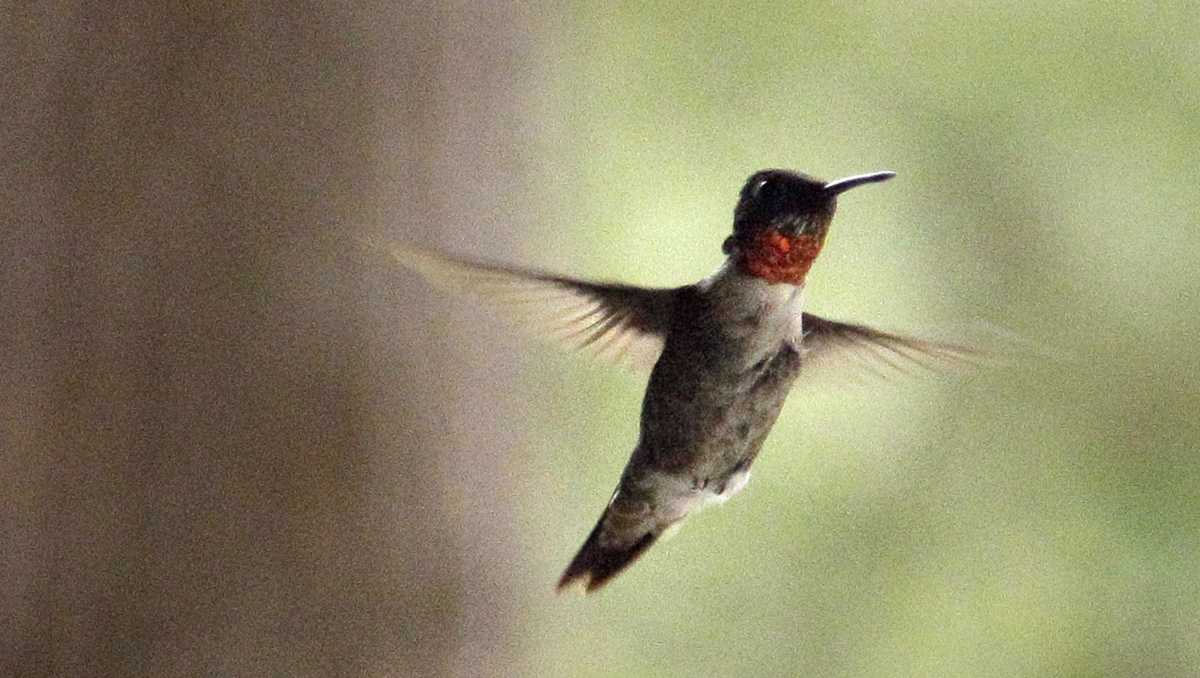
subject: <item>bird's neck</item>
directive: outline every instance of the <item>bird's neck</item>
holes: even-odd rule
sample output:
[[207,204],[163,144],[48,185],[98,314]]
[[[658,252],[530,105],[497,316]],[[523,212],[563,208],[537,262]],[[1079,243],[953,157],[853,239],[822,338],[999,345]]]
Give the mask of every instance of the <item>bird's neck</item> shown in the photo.
[[765,229],[740,247],[735,260],[738,269],[743,273],[763,280],[771,284],[786,283],[797,286],[803,285],[806,275],[823,247],[824,235],[788,235],[773,229]]

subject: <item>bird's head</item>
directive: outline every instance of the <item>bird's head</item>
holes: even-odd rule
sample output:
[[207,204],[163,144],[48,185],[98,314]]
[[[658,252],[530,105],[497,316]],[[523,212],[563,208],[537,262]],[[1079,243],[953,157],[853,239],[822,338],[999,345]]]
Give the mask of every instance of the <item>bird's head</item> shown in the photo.
[[879,172],[850,177],[831,182],[825,182],[797,172],[774,169],[757,172],[749,178],[743,188],[734,216],[733,234],[725,241],[723,249],[745,273],[776,283],[781,282],[800,285],[820,251],[836,208],[836,198],[840,193],[859,185],[887,180],[894,176],[893,172]]

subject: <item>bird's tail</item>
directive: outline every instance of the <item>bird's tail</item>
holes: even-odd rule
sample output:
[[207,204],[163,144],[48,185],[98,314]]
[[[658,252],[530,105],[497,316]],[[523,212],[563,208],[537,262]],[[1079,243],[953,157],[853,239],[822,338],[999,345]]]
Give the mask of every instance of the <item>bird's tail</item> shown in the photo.
[[[614,530],[612,513],[620,508],[611,503],[557,583],[557,588],[560,592],[577,582],[584,584],[584,593],[590,593],[600,588],[630,565],[659,538],[662,532],[640,520],[640,529],[632,533],[623,530]],[[624,534],[611,534],[616,531]]]

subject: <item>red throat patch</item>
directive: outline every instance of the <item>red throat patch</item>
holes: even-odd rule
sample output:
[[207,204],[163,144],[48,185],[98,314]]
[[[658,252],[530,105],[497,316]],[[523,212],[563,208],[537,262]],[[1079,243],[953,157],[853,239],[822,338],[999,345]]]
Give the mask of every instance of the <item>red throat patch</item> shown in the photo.
[[760,278],[770,283],[787,283],[795,285],[801,285],[823,245],[823,237],[814,235],[803,235],[789,236],[772,229],[767,229],[758,234],[747,244],[742,247],[739,259],[740,269],[747,274]]

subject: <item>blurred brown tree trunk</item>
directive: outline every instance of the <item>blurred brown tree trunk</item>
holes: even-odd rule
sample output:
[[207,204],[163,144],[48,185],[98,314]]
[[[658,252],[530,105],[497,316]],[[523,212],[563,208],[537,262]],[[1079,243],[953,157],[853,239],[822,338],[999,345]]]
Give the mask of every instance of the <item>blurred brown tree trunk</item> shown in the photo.
[[[5,77],[0,254],[0,475],[0,675],[421,675],[463,671],[459,638],[465,586],[454,562],[463,530],[442,506],[446,492],[437,457],[442,451],[420,412],[447,407],[432,393],[410,391],[412,363],[386,354],[367,330],[381,323],[365,304],[364,258],[351,245],[352,225],[380,218],[387,185],[378,173],[380,128],[402,128],[405,177],[420,177],[439,151],[429,140],[438,114],[435,83],[456,75],[438,66],[437,16],[389,3],[359,9],[279,2],[253,5],[135,3],[129,7],[28,3],[7,7],[0,51]],[[414,223],[435,224],[439,216],[416,181],[411,193],[397,197]],[[438,354],[421,356],[422,368],[437,369]],[[490,40],[501,40],[502,24],[487,26]],[[504,631],[492,628],[485,643],[499,643]]]

